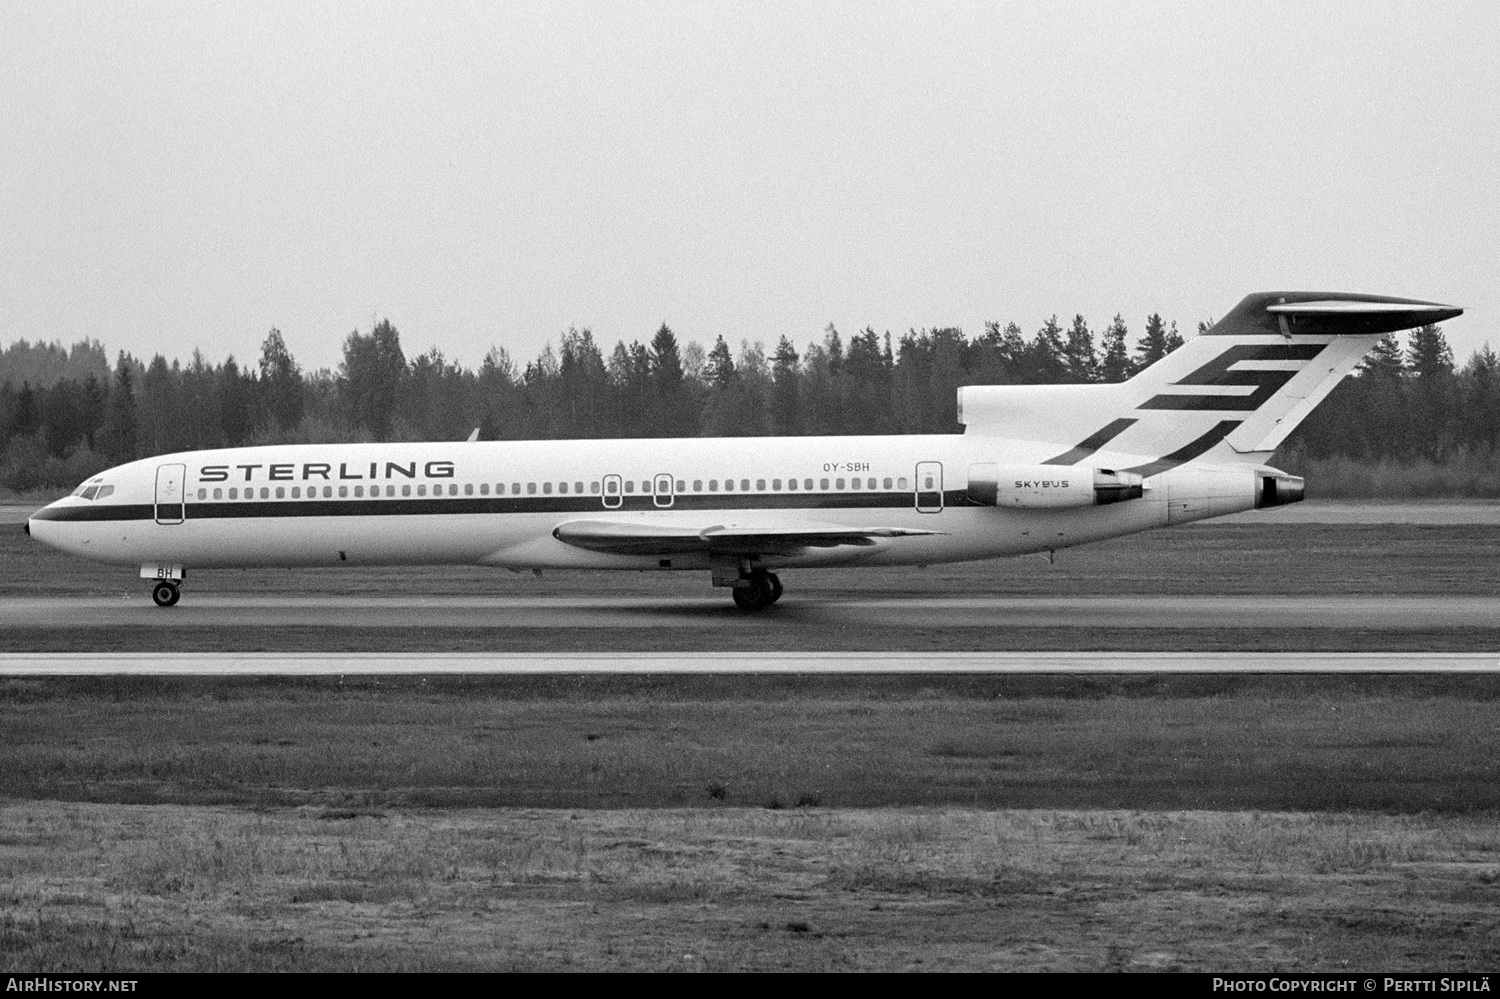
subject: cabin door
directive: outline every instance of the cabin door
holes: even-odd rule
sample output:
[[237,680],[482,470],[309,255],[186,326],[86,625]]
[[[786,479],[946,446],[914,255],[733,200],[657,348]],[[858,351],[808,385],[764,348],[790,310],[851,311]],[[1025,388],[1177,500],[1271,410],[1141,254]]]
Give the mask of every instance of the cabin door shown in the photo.
[[155,519],[158,524],[169,525],[181,524],[184,519],[184,498],[185,464],[166,464],[158,467],[156,478],[155,505]]
[[604,476],[603,483],[603,507],[610,509],[619,509],[623,503],[622,480],[618,473]]
[[915,503],[917,511],[923,513],[940,513],[943,508],[943,489],[942,466],[940,462],[920,462],[916,465],[915,488]]
[[655,505],[659,508],[671,507],[674,501],[673,480],[670,475],[659,474],[654,477],[653,488],[653,497]]

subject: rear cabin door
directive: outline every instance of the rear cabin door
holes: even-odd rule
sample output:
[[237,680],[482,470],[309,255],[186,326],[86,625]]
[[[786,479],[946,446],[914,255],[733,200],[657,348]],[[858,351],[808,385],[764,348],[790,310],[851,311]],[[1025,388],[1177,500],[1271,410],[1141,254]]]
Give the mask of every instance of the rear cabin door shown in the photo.
[[155,501],[155,519],[158,524],[169,525],[181,524],[184,519],[184,496],[185,464],[165,464],[158,467],[156,478]]
[[943,487],[942,466],[940,462],[920,462],[916,465],[915,488],[915,503],[917,511],[923,513],[940,513],[943,508]]

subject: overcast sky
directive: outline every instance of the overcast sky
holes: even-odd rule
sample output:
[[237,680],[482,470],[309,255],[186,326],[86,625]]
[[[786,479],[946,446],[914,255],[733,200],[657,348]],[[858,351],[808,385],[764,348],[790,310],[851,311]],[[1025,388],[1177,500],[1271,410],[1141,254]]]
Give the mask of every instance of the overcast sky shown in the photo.
[[1470,311],[1445,327],[1462,361],[1487,338],[1499,348],[1500,4],[1484,2],[1100,3],[443,3],[136,3],[0,0],[0,340],[100,338],[110,351],[252,360],[273,325],[305,368],[337,366],[344,336],[388,316],[410,355],[433,346],[471,367],[496,343],[524,362],[570,326],[590,327],[607,351],[617,340],[648,339],[664,320],[685,339],[808,343],[832,321],[844,332],[956,325],[977,336],[986,320],[1017,321],[1030,336],[1049,315],[1083,313],[1097,331],[1120,311],[1136,336],[1153,310],[1189,329],[1256,290],[1301,289],[1386,293],[1456,303]]

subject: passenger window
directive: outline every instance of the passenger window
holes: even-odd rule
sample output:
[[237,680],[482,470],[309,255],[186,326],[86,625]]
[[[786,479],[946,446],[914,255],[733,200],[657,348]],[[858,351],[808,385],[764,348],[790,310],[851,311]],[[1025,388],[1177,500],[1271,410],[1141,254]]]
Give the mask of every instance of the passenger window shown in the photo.
[[685,480],[675,480],[675,490],[680,493],[686,491],[685,486]]
[[794,478],[787,480],[787,488],[791,491],[795,491],[798,487],[797,480]]
[[810,491],[814,488],[813,480],[810,478],[804,479],[804,489]]
[[270,499],[270,492],[269,487],[260,487],[260,499]]
[[819,489],[823,491],[828,491],[830,487],[829,479],[825,478],[820,480]]
[[[408,484],[401,487],[401,495],[404,497],[411,497],[411,486]],[[343,496],[343,487],[340,487],[340,495]]]
[[424,484],[419,484],[417,487],[417,496],[425,496],[427,491],[427,486]]
[[553,490],[552,483],[550,481],[542,483],[542,490],[544,494],[550,495]]
[[[364,494],[364,488],[361,484],[354,487],[354,496],[357,498],[363,498]],[[293,492],[295,497],[297,490],[294,488]]]
[[925,477],[924,486],[925,489],[929,490],[933,489],[934,483],[933,477],[929,475]]
[[517,495],[521,494],[522,488],[520,483],[512,483],[512,488],[511,490],[513,495]]
[[197,492],[197,497],[200,501],[206,499],[206,489],[200,488]]
[[490,490],[488,483],[481,483],[479,489],[481,495],[488,495]]
[[596,495],[600,494],[600,484],[597,480],[590,483],[590,493]]
[[238,491],[237,487],[231,487],[229,490],[229,499],[233,500],[238,498]]
[[883,488],[888,490],[892,488],[892,479],[889,477],[885,477],[883,481]]
[[[385,495],[389,498],[394,498],[396,494],[394,485],[387,485],[385,489]],[[327,495],[327,487],[325,487],[325,495]]]
[[902,490],[905,490],[907,487],[907,479],[904,477],[899,477],[897,481],[897,487]]
[[626,493],[634,493],[634,480],[626,480],[624,483],[624,489]]
[[474,493],[474,488],[472,483],[466,483],[464,486],[464,495],[468,496],[472,496]]
[[529,482],[526,486],[526,491],[528,495],[534,495],[537,491],[537,486],[535,482]]
[[213,491],[213,497],[216,501],[222,499],[222,488],[215,488]]
[[772,485],[773,491],[780,491],[782,487],[782,480],[778,478],[772,480]]
[[845,480],[842,478],[838,478],[835,483],[835,487],[840,490],[845,489]]
[[750,480],[746,479],[742,479],[740,482],[740,487],[741,491],[750,491]]
[[756,482],[756,491],[765,491],[766,487],[766,480],[762,479],[758,479]]
[[575,483],[575,493],[581,494],[584,492],[583,483],[579,481]]
[[285,499],[285,487],[276,487],[276,499]]
[[300,487],[293,486],[291,490],[291,495],[294,500],[300,498],[301,492]]
[[712,479],[708,481],[708,488],[710,492],[718,492],[718,481]]
[[703,492],[703,484],[702,480],[693,480],[693,492]]
[[649,494],[652,492],[652,484],[650,480],[644,480],[642,483],[642,492]]
[[861,489],[861,480],[857,477],[850,479],[850,485],[852,489],[857,490]]
[[734,480],[730,479],[726,479],[724,483],[724,487],[725,491],[733,491],[735,487],[734,484]]
[[347,497],[348,487],[340,485],[339,490],[339,495],[341,499]]
[[873,476],[867,480],[867,488],[874,491],[877,487],[877,481]]

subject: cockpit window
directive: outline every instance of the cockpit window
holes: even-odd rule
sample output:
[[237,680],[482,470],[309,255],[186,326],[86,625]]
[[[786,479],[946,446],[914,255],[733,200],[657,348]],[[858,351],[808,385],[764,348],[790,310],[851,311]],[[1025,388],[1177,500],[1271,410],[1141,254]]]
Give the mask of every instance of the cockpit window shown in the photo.
[[111,485],[100,485],[100,479],[96,478],[79,485],[71,495],[87,500],[103,498],[112,494],[115,488]]

